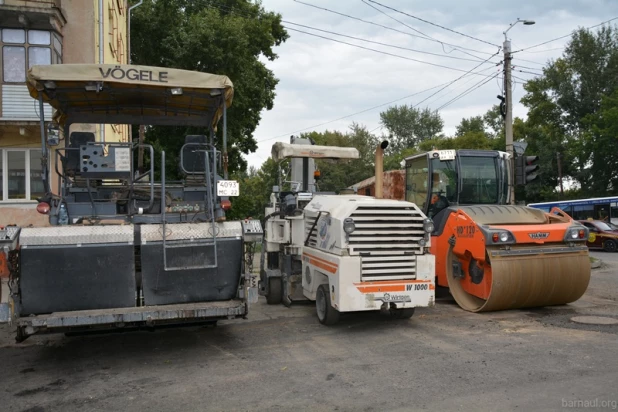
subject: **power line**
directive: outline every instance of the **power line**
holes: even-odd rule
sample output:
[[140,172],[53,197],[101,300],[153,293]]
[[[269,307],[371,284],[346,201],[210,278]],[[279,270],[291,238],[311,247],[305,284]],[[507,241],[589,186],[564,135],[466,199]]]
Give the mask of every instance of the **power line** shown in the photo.
[[364,0],[361,0],[363,3],[384,15],[389,18],[416,32],[425,37],[433,40],[437,40],[432,37],[409,25],[389,15],[383,11],[376,7],[368,3]]
[[[314,27],[288,21],[282,21],[283,23],[297,26],[321,32],[343,37],[365,42],[384,46],[388,47],[420,53],[427,54],[447,58],[466,61],[477,62],[482,60],[479,59],[469,59],[461,57],[452,56],[436,53],[414,49],[370,40],[357,37],[317,28]],[[290,29],[289,27],[286,28]]]
[[262,140],[258,140],[258,144],[259,143],[283,137],[291,135],[308,130],[313,129],[342,120],[367,112],[374,110],[378,108],[392,104],[415,96],[423,93],[451,83],[453,82],[447,82],[436,86],[408,95],[404,97],[400,98],[360,111],[344,116],[338,118],[330,121],[325,122],[301,129],[297,130],[287,133],[275,136]]
[[513,63],[512,68],[521,68],[533,70],[541,71],[542,69],[530,67],[525,66],[517,64],[514,64]]
[[[386,55],[420,63],[451,70],[456,71],[468,73],[465,69],[460,69],[442,65],[440,64],[429,62],[408,57],[375,49],[370,48],[363,46],[339,40],[300,30],[287,27],[287,29],[327,40],[332,41],[350,46]],[[481,62],[480,65],[487,63],[489,59],[485,59],[487,60]],[[478,75],[483,76],[482,74],[474,73]],[[497,53],[492,56],[493,58]]]
[[[475,79],[474,77],[470,76],[469,78],[464,81],[463,81],[456,87],[428,102],[427,103],[428,106],[432,105],[436,102],[437,102],[451,94],[461,89],[466,85],[472,81],[476,80]],[[485,72],[488,70],[493,70],[496,68],[494,67],[490,67],[484,69],[478,72]]]
[[494,77],[484,80],[482,80],[476,84],[472,86],[462,93],[436,109],[436,111],[442,110],[444,108],[459,100],[467,95],[483,86],[493,79],[493,78],[498,77],[497,73]]
[[525,79],[524,79],[520,77],[513,75],[511,76],[514,78],[520,80],[524,82],[530,81]]
[[[464,71],[464,70],[441,65],[395,54],[354,44],[331,38],[284,26],[287,29],[293,31],[328,40],[371,51],[404,59],[457,71]],[[441,57],[453,58],[463,60],[471,61],[473,60],[451,56],[447,56],[434,53],[417,50],[373,41],[324,30],[309,26],[282,20],[285,23],[307,28],[309,29],[332,34],[353,39],[395,48],[401,49],[434,55]],[[208,7],[224,10],[235,13],[242,16],[247,17],[241,13],[228,7],[211,5],[209,3]]]
[[[397,19],[369,3],[364,0],[360,0],[365,4],[389,18],[418,33],[432,40],[440,42],[442,49],[444,53],[451,53],[446,51],[443,43],[436,39],[407,24],[402,21]],[[451,51],[455,50],[459,51],[464,54],[474,57],[478,61],[482,60],[481,58],[463,50],[457,48],[453,48]]]
[[523,49],[519,50],[518,51],[518,52],[529,53],[543,53],[551,51],[560,50],[564,49],[564,45],[563,47],[559,47],[555,48],[542,50],[538,51],[528,51]]
[[[498,52],[471,69],[464,74],[453,80],[413,94],[393,101],[378,105],[368,109],[345,116],[339,118],[331,121],[312,126],[302,129],[261,140],[258,140],[259,143],[283,137],[295,134],[296,133],[312,129],[363,113],[394,103],[434,89],[440,87],[441,87],[438,91],[425,98],[412,107],[416,107],[442,91],[443,90],[468,75],[474,74],[478,74],[473,71],[498,54]],[[490,79],[494,77],[489,76]]]
[[298,0],[293,0],[296,2],[303,5],[314,8],[331,13],[368,24],[380,27],[385,29],[403,34],[425,40],[432,41],[442,44],[450,46],[459,50],[466,50],[486,55],[491,55],[491,53],[477,50],[444,42],[417,35],[377,23],[346,14],[322,7],[321,7],[308,3]]
[[[534,48],[565,38],[570,37],[574,34],[574,31],[569,34],[552,39],[532,46],[523,48],[519,50],[513,52],[511,53],[516,53]],[[605,24],[615,20],[618,19],[618,16],[613,18],[605,21],[595,25],[586,28],[586,31],[587,30],[598,27]],[[373,0],[368,0],[371,1]]]
[[374,0],[366,0],[372,3],[377,4],[383,7],[391,10],[426,23],[443,29],[460,35],[492,46],[500,48],[500,46],[472,36],[465,34],[449,28],[429,21],[413,15],[407,13],[385,5]]
[[[283,23],[295,25],[317,31],[366,42],[404,50],[405,50],[448,58],[475,62],[479,61],[452,56],[448,56],[435,53],[397,46],[365,39],[325,30],[293,22],[282,20]],[[374,49],[326,37],[285,26],[286,29],[298,32],[312,36],[324,39],[375,52],[405,59],[417,62],[458,71],[464,71],[464,70],[454,68],[403,56]],[[233,12],[242,16],[243,14],[239,13],[235,10],[221,6],[208,5],[208,6]]]
[[537,76],[541,76],[544,74],[540,73],[536,73],[528,71],[523,70],[513,69],[515,71],[523,73],[530,74]]
[[545,63],[541,63],[533,61],[520,58],[517,58],[518,61],[521,61],[529,63],[536,64],[541,66],[545,66]]

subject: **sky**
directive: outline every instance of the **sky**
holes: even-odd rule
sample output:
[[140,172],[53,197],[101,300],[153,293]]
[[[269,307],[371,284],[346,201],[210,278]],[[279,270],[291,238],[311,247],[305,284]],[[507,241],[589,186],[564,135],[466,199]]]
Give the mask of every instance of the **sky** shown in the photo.
[[[305,0],[261,0],[264,8],[281,14],[290,37],[284,44],[275,48],[278,58],[274,61],[263,60],[279,80],[273,110],[262,112],[262,119],[254,134],[258,144],[258,151],[245,156],[250,166],[259,167],[270,155],[272,144],[278,141],[288,142],[290,135],[313,131],[335,130],[346,132],[353,122],[363,125],[378,136],[386,131],[380,127],[379,114],[390,106],[405,104],[438,110],[445,124],[444,132],[451,136],[462,118],[483,114],[499,101],[496,96],[502,93],[502,48],[505,30],[518,19],[535,20],[535,25],[516,24],[507,34],[514,52],[569,34],[579,27],[589,27],[618,16],[618,0],[523,0],[504,2],[492,0]],[[548,61],[560,57],[569,38],[567,37],[513,54],[513,116],[526,118],[526,108],[519,102],[525,93],[523,82],[537,76]],[[454,83],[440,91],[449,81]]]

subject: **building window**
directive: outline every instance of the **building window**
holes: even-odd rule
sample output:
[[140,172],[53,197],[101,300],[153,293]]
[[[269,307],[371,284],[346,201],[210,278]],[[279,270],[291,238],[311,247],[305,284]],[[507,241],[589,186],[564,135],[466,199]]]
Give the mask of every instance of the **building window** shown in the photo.
[[35,65],[57,64],[62,62],[62,42],[59,36],[49,31],[39,30],[11,29],[0,29],[0,46],[2,49],[2,59],[0,63],[2,64],[2,83],[25,83],[27,70]]
[[42,168],[40,159],[42,154],[40,149],[4,149],[0,151],[0,199],[6,201],[35,200],[44,195],[43,184],[41,180],[41,174]]
[[25,82],[26,78],[25,64],[26,60],[25,49],[24,47],[8,46],[3,46],[3,80],[8,83],[21,83]]

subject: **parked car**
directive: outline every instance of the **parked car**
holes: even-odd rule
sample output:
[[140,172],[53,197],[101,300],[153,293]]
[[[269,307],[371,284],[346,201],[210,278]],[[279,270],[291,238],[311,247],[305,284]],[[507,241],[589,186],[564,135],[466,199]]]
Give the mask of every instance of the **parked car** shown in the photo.
[[587,245],[590,248],[597,248],[602,249],[608,252],[614,252],[618,251],[618,226],[599,220],[582,220],[578,221],[589,228],[589,235]]

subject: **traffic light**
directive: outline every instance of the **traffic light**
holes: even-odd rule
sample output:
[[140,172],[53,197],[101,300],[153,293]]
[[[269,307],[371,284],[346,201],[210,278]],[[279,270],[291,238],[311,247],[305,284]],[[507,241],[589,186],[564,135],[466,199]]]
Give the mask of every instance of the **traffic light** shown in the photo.
[[522,185],[522,186],[539,179],[538,171],[540,167],[537,163],[540,157],[537,156],[517,156],[515,159],[516,165],[515,169],[516,185]]

